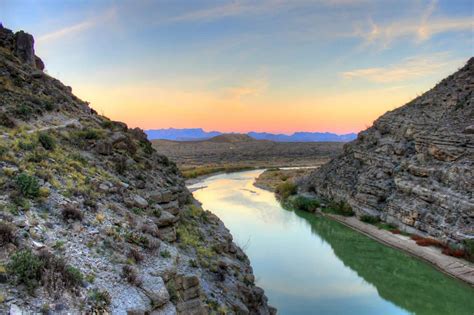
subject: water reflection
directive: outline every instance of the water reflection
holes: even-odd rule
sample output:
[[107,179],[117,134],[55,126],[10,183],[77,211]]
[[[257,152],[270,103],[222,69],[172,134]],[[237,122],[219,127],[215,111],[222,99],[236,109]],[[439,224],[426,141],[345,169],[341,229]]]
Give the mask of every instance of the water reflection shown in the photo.
[[218,175],[196,185],[208,187],[194,192],[195,197],[203,203],[204,208],[213,212],[222,219],[240,245],[245,247],[254,269],[258,284],[264,288],[271,304],[278,308],[280,314],[466,314],[472,315],[474,308],[474,290],[467,286],[446,276],[424,263],[378,243],[335,222],[303,212],[293,212],[282,209],[271,193],[252,186],[254,179],[262,171],[249,171],[239,173]]

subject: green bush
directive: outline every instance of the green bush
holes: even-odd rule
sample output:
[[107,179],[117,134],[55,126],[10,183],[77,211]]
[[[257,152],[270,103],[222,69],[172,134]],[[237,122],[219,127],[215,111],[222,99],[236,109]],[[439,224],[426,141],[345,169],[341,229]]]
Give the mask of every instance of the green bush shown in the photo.
[[38,141],[40,142],[44,149],[49,150],[54,150],[56,145],[55,139],[50,135],[47,133],[43,132],[38,135]]
[[297,193],[297,187],[294,183],[290,182],[286,182],[277,186],[276,190],[275,191],[278,196],[283,200],[287,199],[289,196],[294,195]]
[[17,186],[21,194],[25,197],[31,198],[35,198],[39,196],[39,184],[37,179],[36,178],[25,173],[21,173],[21,174],[17,176],[16,181]]
[[39,257],[35,255],[28,249],[26,250],[19,251],[12,255],[11,260],[7,267],[9,271],[15,276],[18,284],[24,284],[30,291],[38,286],[41,279],[43,264]]
[[330,202],[328,207],[322,209],[323,212],[336,214],[344,216],[352,216],[355,214],[352,209],[350,205],[346,202],[341,200],[340,202],[332,201]]
[[9,128],[13,128],[17,125],[16,124],[6,113],[0,112],[0,125]]
[[290,207],[294,209],[310,212],[315,212],[320,205],[319,201],[314,199],[309,198],[302,196],[296,196],[295,198],[291,198],[288,202]]
[[474,239],[466,239],[462,242],[464,243],[464,248],[466,253],[467,259],[473,262],[474,262]]
[[101,139],[103,134],[101,130],[92,128],[86,128],[88,129],[84,129],[76,133],[76,136],[83,139],[88,140],[96,140]]
[[379,217],[370,215],[362,215],[360,218],[361,221],[366,223],[373,224],[379,223],[381,221]]

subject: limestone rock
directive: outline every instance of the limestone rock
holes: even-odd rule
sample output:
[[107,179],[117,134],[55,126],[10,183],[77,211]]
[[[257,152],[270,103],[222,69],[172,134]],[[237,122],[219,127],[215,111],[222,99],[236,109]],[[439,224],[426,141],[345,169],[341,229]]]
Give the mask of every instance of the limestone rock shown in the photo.
[[474,84],[474,58],[471,58],[462,69],[440,82],[436,87],[405,105],[382,116],[368,129],[361,132],[356,140],[345,145],[343,154],[316,170],[301,183],[301,190],[313,193],[327,199],[343,200],[349,203],[358,215],[367,214],[380,216],[384,220],[397,224],[402,228],[415,228],[421,233],[446,241],[458,242],[466,238],[474,238],[473,230],[474,222],[474,200],[472,194],[474,190],[474,128],[472,124],[474,117]]

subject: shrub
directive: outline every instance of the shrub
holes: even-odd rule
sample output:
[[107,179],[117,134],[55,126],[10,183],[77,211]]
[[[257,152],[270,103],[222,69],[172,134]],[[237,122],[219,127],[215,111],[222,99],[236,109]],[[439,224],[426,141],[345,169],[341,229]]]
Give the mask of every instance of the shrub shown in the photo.
[[458,258],[462,258],[467,256],[467,254],[465,251],[465,250],[458,248],[454,248],[447,246],[444,249],[443,247],[442,253],[446,255]]
[[290,200],[292,201],[289,201],[289,206],[294,209],[311,212],[315,212],[320,205],[319,201],[314,199],[309,198],[302,196],[297,196],[294,198]]
[[17,176],[16,181],[17,186],[21,194],[25,197],[29,198],[33,198],[38,197],[39,193],[39,184],[37,179],[36,178],[25,173],[21,173],[21,174]]
[[137,270],[133,267],[129,265],[125,265],[122,269],[122,275],[127,281],[129,283],[133,285],[138,286],[141,284],[141,280],[139,278]]
[[82,221],[83,217],[83,214],[80,209],[71,204],[69,204],[65,206],[62,211],[62,216],[65,221],[70,220]]
[[297,187],[294,183],[290,182],[286,182],[277,186],[275,193],[283,200],[287,199],[288,197],[297,193]]
[[361,221],[366,223],[373,224],[379,223],[381,221],[379,217],[370,215],[362,215],[360,218]]
[[445,247],[445,245],[439,241],[431,238],[424,238],[422,237],[417,240],[416,239],[416,244],[420,246],[433,246],[443,248]]
[[322,211],[328,213],[332,213],[344,216],[351,216],[355,215],[351,207],[348,203],[341,200],[342,201],[337,202],[333,201],[330,202],[328,207],[327,208],[323,208]]
[[474,239],[465,239],[463,242],[463,243],[465,250],[467,259],[474,262]]
[[25,104],[22,104],[15,108],[13,112],[15,116],[24,120],[25,120],[29,119],[32,113],[32,111],[31,107]]
[[139,250],[135,248],[131,248],[128,253],[127,257],[133,260],[137,263],[141,262],[144,260],[144,256]]
[[52,136],[45,132],[41,132],[38,136],[38,140],[43,147],[45,149],[50,151],[55,149],[56,144],[55,140]]
[[4,146],[0,146],[0,157],[1,157],[5,156],[8,152],[9,150],[8,148]]
[[87,128],[80,131],[76,134],[78,137],[86,140],[97,140],[101,138],[102,136],[102,131],[98,129],[91,128]]
[[111,299],[110,294],[106,291],[102,291],[98,289],[93,289],[88,292],[88,303],[92,306],[93,310],[91,313],[94,314],[100,314],[105,313],[106,310],[111,303]]
[[41,279],[42,270],[43,266],[43,262],[35,255],[28,249],[19,251],[12,255],[11,260],[7,267],[10,272],[16,277],[16,282],[19,284],[23,284],[30,290],[32,290],[38,286]]
[[6,113],[0,112],[0,125],[9,128],[13,128],[17,125],[16,124]]
[[169,258],[171,257],[171,253],[167,250],[164,250],[160,252],[161,257],[165,258]]
[[11,224],[3,221],[0,221],[0,245],[4,245],[8,243],[14,243],[15,239],[15,229],[14,225]]

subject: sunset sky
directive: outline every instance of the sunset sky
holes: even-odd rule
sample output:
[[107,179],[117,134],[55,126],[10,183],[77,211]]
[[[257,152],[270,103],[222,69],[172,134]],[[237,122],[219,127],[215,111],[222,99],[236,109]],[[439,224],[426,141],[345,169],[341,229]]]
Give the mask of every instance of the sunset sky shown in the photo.
[[421,1],[411,0],[322,0],[200,1],[194,0],[172,1],[44,1],[0,0],[0,20],[6,27],[16,31],[22,29],[36,36],[36,53],[44,60],[48,73],[73,87],[73,92],[102,114],[145,129],[174,127],[179,128],[201,127],[207,130],[232,131],[262,131],[290,133],[296,131],[326,131],[345,133],[365,129],[380,115],[401,105],[431,88],[437,82],[463,65],[474,52],[474,12],[472,0]]

